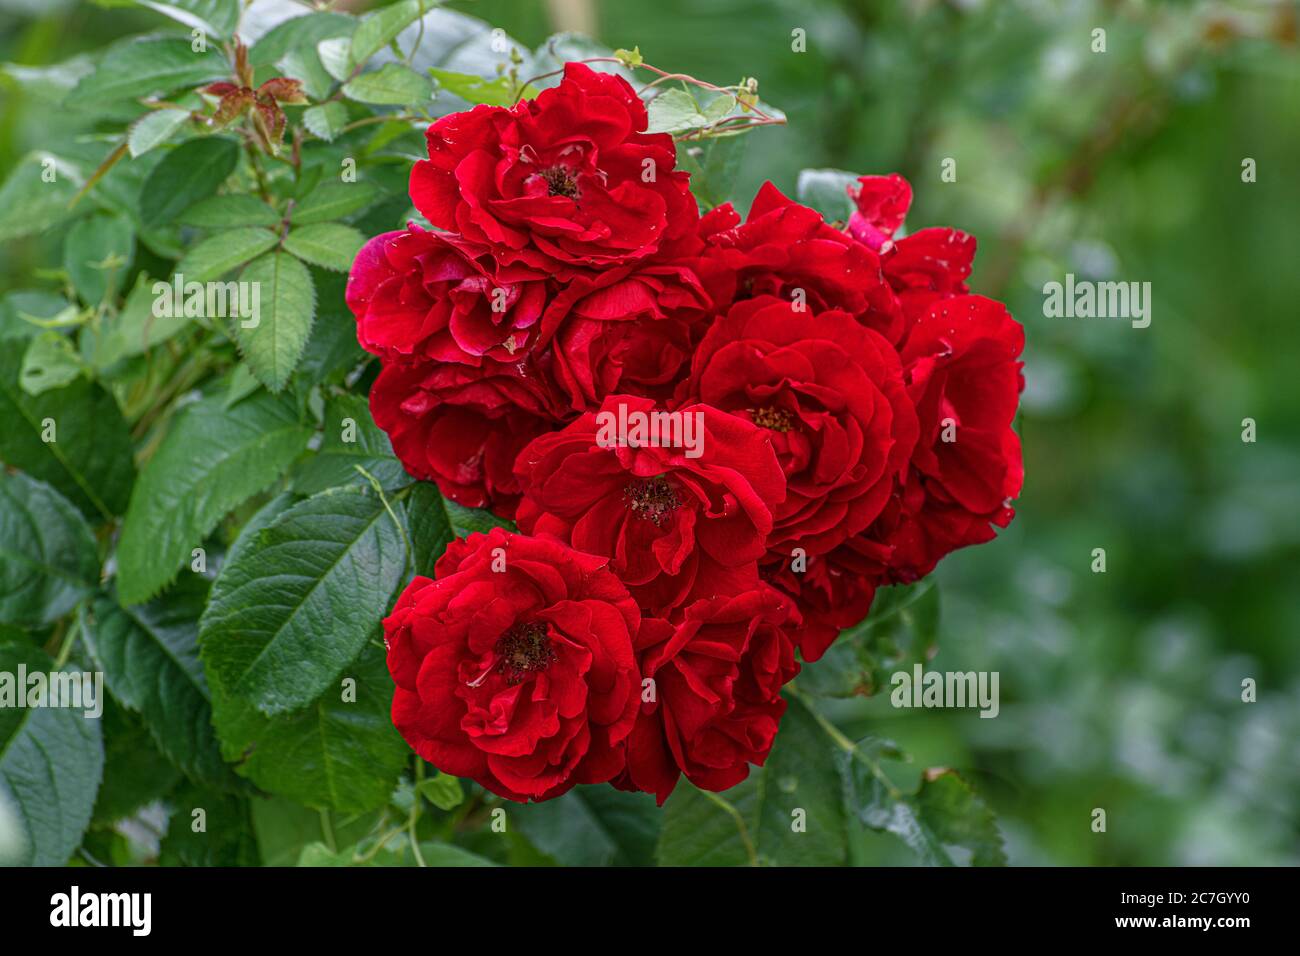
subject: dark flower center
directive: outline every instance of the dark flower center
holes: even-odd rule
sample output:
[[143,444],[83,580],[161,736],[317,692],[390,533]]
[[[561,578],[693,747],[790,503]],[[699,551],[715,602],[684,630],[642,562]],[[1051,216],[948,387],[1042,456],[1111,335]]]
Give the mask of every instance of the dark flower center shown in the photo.
[[650,521],[660,527],[667,518],[682,503],[676,493],[665,477],[657,476],[652,478],[636,480],[626,486],[623,493],[625,505],[637,517]]
[[501,635],[494,648],[499,659],[502,672],[508,684],[513,685],[520,683],[531,675],[545,670],[557,657],[544,622],[519,623]]
[[578,185],[577,178],[571,169],[562,165],[556,165],[543,170],[541,174],[548,187],[549,196],[563,196],[574,200],[578,194]]
[[754,424],[767,429],[783,433],[790,431],[793,426],[793,417],[788,410],[774,407],[767,408],[748,409]]

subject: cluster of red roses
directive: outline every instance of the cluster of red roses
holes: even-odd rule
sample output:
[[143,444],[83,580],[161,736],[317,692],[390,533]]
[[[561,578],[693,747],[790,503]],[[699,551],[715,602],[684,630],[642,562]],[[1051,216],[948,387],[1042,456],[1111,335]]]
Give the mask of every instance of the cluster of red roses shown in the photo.
[[[411,199],[439,232],[412,228],[375,237],[357,256],[347,290],[362,345],[383,360],[370,408],[407,469],[457,502],[515,519],[521,534],[498,530],[453,542],[430,578],[413,579],[385,624],[397,727],[422,758],[513,800],[548,799],[580,783],[609,782],[666,798],[681,775],[711,791],[733,786],[766,758],[785,707],[780,691],[804,662],[818,659],[839,631],[865,617],[877,585],[916,580],[954,548],[988,540],[1009,521],[1022,478],[1020,447],[1011,426],[1021,388],[1022,330],[1000,303],[966,293],[975,240],[952,229],[924,229],[894,241],[912,196],[901,176],[860,178],[856,211],[843,231],[765,184],[743,223],[728,203],[701,217],[669,135],[648,133],[645,106],[624,79],[570,63],[560,85],[512,108],[482,106],[441,119],[427,130],[429,157],[412,170]],[[598,412],[672,410],[696,415],[703,428],[698,457],[678,448],[599,442]]]

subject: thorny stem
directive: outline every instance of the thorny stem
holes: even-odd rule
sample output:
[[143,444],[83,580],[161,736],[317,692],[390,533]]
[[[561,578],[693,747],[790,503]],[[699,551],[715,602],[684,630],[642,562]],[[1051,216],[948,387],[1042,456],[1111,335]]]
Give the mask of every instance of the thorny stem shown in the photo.
[[269,205],[273,205],[272,195],[259,159],[257,155],[257,150],[250,139],[246,139],[245,144],[251,166],[258,184],[259,192],[261,196]]
[[[642,94],[662,83],[676,81],[692,84],[702,89],[732,96],[741,102],[734,87],[724,87],[703,81],[687,74],[669,72],[643,62],[637,65],[659,77],[640,89]],[[747,120],[741,128],[766,125],[785,125],[785,117],[772,117],[754,103],[744,104],[754,118],[745,116],[727,117],[701,129],[679,137],[683,139],[702,138],[729,121]],[[534,76],[520,85],[520,92],[537,81],[561,74],[565,71],[561,68]],[[587,58],[576,62],[588,63],[613,63],[624,64],[623,60],[617,57],[603,56]]]

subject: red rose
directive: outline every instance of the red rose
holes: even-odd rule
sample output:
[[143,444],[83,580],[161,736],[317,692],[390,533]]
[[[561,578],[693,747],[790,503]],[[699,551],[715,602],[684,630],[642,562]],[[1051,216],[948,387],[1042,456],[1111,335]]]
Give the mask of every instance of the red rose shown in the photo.
[[627,746],[627,772],[614,783],[619,787],[654,792],[660,805],[668,797],[683,772],[694,785],[710,791],[723,791],[746,778],[750,764],[761,766],[768,755],[786,706],[780,691],[799,671],[792,642],[784,628],[796,616],[790,601],[771,588],[759,587],[740,594],[698,601],[687,607],[680,623],[673,625],[659,618],[644,618],[636,645],[643,675],[654,680],[654,700],[644,703]]
[[843,629],[854,627],[868,616],[890,550],[858,534],[825,554],[809,556],[798,563],[799,571],[788,555],[770,560],[762,567],[762,578],[793,599],[801,621],[788,630],[804,661],[818,661]]
[[912,200],[911,186],[897,173],[886,176],[859,176],[856,188],[849,191],[858,206],[849,221],[849,233],[873,251],[879,252],[883,274],[896,295],[907,322],[899,337],[892,340],[897,343],[915,323],[921,319],[935,301],[968,292],[965,281],[970,275],[976,248],[976,238],[958,230],[947,228],[925,228],[898,240],[892,238],[903,222]]
[[1011,428],[1024,382],[1019,357],[1024,345],[1024,331],[1000,302],[969,294],[937,302],[910,334],[902,355],[921,428],[908,480],[867,536],[892,548],[888,563],[890,580],[909,582],[930,573],[939,559],[956,548],[993,539],[992,524],[1004,528],[1015,514],[1009,503],[1019,494],[1024,476],[1019,438]]
[[711,296],[720,303],[768,294],[804,306],[815,313],[834,309],[846,311],[893,342],[902,331],[902,315],[875,253],[825,222],[820,213],[786,198],[769,181],[760,188],[744,224],[729,203],[714,209],[701,220],[701,233],[707,244],[700,271],[708,280]]
[[669,134],[646,134],[647,111],[628,83],[616,75],[595,72],[580,63],[568,63],[561,84],[509,109],[483,105],[438,119],[427,131],[429,159],[415,164],[410,182],[412,202],[437,227],[458,233],[473,244],[492,249],[499,261],[551,268],[567,274],[574,267],[605,267],[639,260],[656,253],[663,243],[688,235],[696,226],[698,211],[684,172],[675,171],[676,149]]
[[886,340],[843,311],[801,312],[789,301],[763,296],[738,303],[714,323],[696,352],[687,391],[692,399],[742,417],[767,430],[786,478],[787,496],[774,510],[774,528],[767,542],[771,553],[788,558],[797,547],[809,554],[824,553],[867,526],[877,517],[908,462],[917,438],[916,417],[904,386],[899,356]]
[[558,413],[543,376],[528,357],[502,364],[485,358],[479,367],[446,363],[391,364],[384,367],[371,389],[370,408],[376,424],[387,433],[395,453],[407,471],[416,478],[435,481],[444,495],[467,507],[488,507],[504,517],[512,517],[521,490],[512,470],[515,457],[532,438],[555,427]]
[[545,272],[521,266],[503,266],[454,235],[426,231],[413,224],[408,230],[385,233],[370,240],[355,258],[347,286],[346,301],[357,319],[359,342],[366,350],[388,361],[432,361],[479,365],[484,357],[507,363],[534,342],[549,297]]
[[607,395],[620,392],[666,400],[689,370],[691,350],[704,332],[710,301],[694,271],[684,262],[656,262],[635,267],[615,267],[593,275],[573,275],[559,290],[543,317],[541,335],[553,353],[552,373],[559,388],[563,390],[573,413],[596,409]]
[[848,190],[857,207],[850,217],[847,229],[852,237],[875,251],[880,251],[903,223],[912,200],[911,185],[898,173],[885,176],[863,176]]
[[589,411],[560,431],[538,436],[520,454],[514,468],[524,495],[516,515],[521,531],[557,537],[579,550],[611,558],[610,566],[642,606],[661,614],[692,599],[748,589],[757,583],[757,559],[763,555],[772,525],[772,509],[785,497],[784,478],[765,432],[746,421],[704,405],[692,404],[673,411],[674,420],[691,428],[690,438],[696,448],[622,445],[614,423],[663,412],[653,401],[631,396],[609,396],[596,414]]
[[515,801],[542,800],[562,794],[576,784],[605,782],[623,771],[625,759],[624,743],[636,719],[641,685],[632,645],[639,625],[638,612],[626,589],[606,568],[607,560],[572,551],[557,542],[514,535],[499,528],[452,542],[436,566],[436,580],[417,576],[405,589],[384,625],[389,668],[396,685],[392,709],[393,723],[416,753],[448,774],[471,778],[493,792]]

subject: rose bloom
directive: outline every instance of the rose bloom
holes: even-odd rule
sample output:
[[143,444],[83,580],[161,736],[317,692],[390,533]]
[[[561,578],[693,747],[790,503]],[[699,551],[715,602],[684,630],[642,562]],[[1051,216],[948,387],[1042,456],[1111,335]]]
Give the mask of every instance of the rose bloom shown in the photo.
[[553,376],[573,413],[596,409],[608,395],[620,392],[665,400],[689,372],[691,352],[707,328],[711,301],[695,271],[687,261],[654,262],[608,269],[593,275],[575,275],[562,285],[542,319],[542,337],[553,353]]
[[707,322],[710,301],[693,271],[683,263],[655,261],[569,277],[565,283],[522,265],[505,266],[457,237],[413,227],[372,238],[357,256],[348,282],[347,301],[357,320],[358,340],[386,366],[371,393],[372,413],[410,474],[437,482],[443,493],[465,506],[490,507],[508,518],[519,495],[510,466],[529,439],[598,404],[610,392],[622,390],[666,399],[689,370],[689,357]]
[[661,618],[645,618],[636,642],[643,675],[654,680],[654,700],[642,702],[640,714],[627,746],[627,771],[615,781],[616,787],[654,792],[661,805],[684,773],[695,786],[717,792],[738,784],[748,775],[750,766],[765,763],[786,706],[779,691],[800,671],[786,626],[798,618],[789,599],[770,588],[761,586],[732,596],[722,596],[691,603],[676,626]]
[[648,119],[645,106],[623,78],[568,62],[560,84],[510,108],[483,105],[438,119],[427,131],[429,159],[415,164],[410,185],[412,203],[436,226],[459,234],[473,244],[492,249],[501,262],[547,268],[563,275],[575,268],[609,267],[654,256],[664,244],[688,235],[695,229],[699,214],[686,173],[675,170],[676,150],[670,134],[645,134]]
[[698,269],[706,279],[711,297],[720,304],[767,294],[805,306],[813,312],[843,309],[893,343],[902,331],[902,314],[892,290],[884,279],[878,254],[826,223],[819,212],[788,199],[768,181],[760,189],[743,224],[729,202],[714,209],[701,219],[700,231],[707,244]]
[[690,398],[749,420],[767,431],[786,478],[787,496],[775,509],[769,551],[789,558],[797,547],[809,554],[824,553],[867,526],[878,516],[906,467],[917,438],[916,417],[904,386],[900,358],[888,341],[844,311],[802,312],[791,302],[766,295],[737,303],[714,323],[694,355],[691,378],[683,388]]
[[[660,615],[694,598],[736,593],[757,585],[757,560],[764,554],[772,523],[772,509],[784,499],[785,480],[766,432],[749,422],[705,405],[689,404],[675,411],[685,416],[701,416],[700,457],[687,457],[686,448],[597,444],[601,428],[597,413],[586,413],[560,431],[537,436],[520,454],[514,467],[523,495],[516,517],[521,531],[557,537],[579,550],[610,557],[610,567],[628,587],[640,606]],[[621,395],[608,397],[599,410],[617,418],[621,404],[630,417],[661,410],[649,399]]]
[[489,507],[502,517],[512,517],[521,491],[513,470],[514,458],[532,438],[555,427],[557,399],[530,357],[506,364],[487,360],[479,367],[446,363],[386,364],[370,390],[370,409],[377,426],[387,433],[395,454],[412,477],[436,482],[444,495],[467,507]]
[[453,235],[426,231],[413,224],[407,229],[382,234],[368,241],[354,260],[346,291],[347,302],[357,321],[359,343],[369,352],[385,360],[410,362],[422,360],[478,365],[486,358],[505,363],[531,347],[539,332],[542,315],[550,299],[546,272],[519,265],[505,266]]
[[389,668],[396,685],[391,713],[397,730],[420,756],[448,774],[470,778],[496,794],[517,801],[550,799],[580,783],[608,782],[625,768],[625,742],[635,721],[640,697],[640,678],[633,652],[640,616],[624,585],[606,568],[608,560],[578,553],[555,541],[530,538],[497,529],[452,542],[436,564],[436,578],[416,577],[405,589],[384,625]]
[[1024,331],[1001,303],[973,294],[938,300],[909,335],[902,357],[920,424],[920,434],[907,480],[865,536],[890,548],[886,571],[891,581],[912,582],[929,573],[943,556],[958,548],[995,538],[993,526],[1005,527],[1015,515],[1010,503],[1018,495],[1024,478],[1019,438],[1011,428],[1024,382],[1019,358],[1024,344]]
[[761,568],[761,578],[794,600],[800,620],[786,628],[805,662],[813,662],[820,659],[842,630],[853,627],[865,619],[870,611],[878,585],[882,584],[891,549],[858,534],[824,554],[807,556],[801,563],[803,570],[795,571],[790,556],[770,555]]
[[907,321],[896,343],[923,317],[935,301],[968,292],[965,281],[970,275],[976,248],[976,238],[958,230],[949,228],[924,228],[897,240],[892,238],[903,222],[912,201],[912,188],[900,175],[892,174],[888,176],[862,176],[850,192],[857,206],[849,221],[849,234],[880,255],[883,275],[893,290]]

